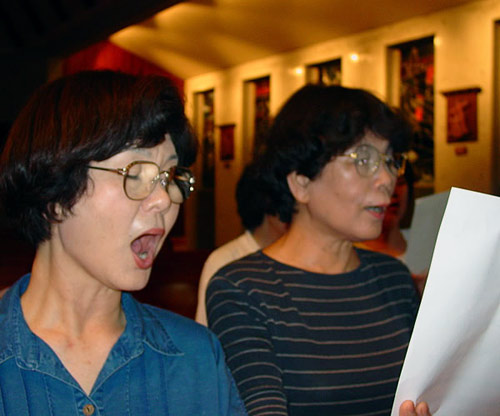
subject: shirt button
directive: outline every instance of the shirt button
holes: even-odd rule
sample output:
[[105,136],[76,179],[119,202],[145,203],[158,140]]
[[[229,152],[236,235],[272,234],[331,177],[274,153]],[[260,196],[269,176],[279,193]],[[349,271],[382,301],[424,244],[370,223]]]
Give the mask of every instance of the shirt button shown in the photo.
[[95,409],[95,408],[92,404],[88,404],[83,407],[83,412],[85,416],[90,416],[94,413]]

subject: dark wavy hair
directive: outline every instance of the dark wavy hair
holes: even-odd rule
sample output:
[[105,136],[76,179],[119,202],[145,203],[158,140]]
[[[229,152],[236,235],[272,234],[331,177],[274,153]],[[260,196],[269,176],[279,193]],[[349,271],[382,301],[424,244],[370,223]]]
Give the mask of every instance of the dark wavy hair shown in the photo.
[[278,211],[274,204],[268,184],[263,179],[262,175],[263,171],[256,161],[245,167],[236,187],[236,197],[238,213],[245,229],[252,231],[261,225],[266,214],[271,215],[277,215]]
[[394,152],[407,150],[412,133],[411,128],[402,116],[368,91],[337,86],[309,85],[303,87],[291,96],[278,113],[270,129],[266,144],[260,156],[265,179],[273,197],[273,203],[282,222],[290,222],[294,213],[295,201],[288,187],[287,175],[295,171],[312,179],[316,178],[328,162],[335,156],[343,153],[350,147],[358,142],[369,132],[388,140]]
[[86,190],[88,183],[88,167],[90,161],[102,161],[130,148],[151,148],[164,141],[166,132],[170,135],[178,156],[180,166],[190,166],[196,158],[197,143],[184,112],[184,104],[175,86],[167,78],[158,76],[137,76],[111,71],[85,71],[45,84],[36,91],[22,110],[13,125],[0,159],[0,202],[7,217],[26,239],[35,246],[50,238],[51,223],[62,220],[55,210],[58,205],[62,210],[63,218],[71,214],[72,208]]

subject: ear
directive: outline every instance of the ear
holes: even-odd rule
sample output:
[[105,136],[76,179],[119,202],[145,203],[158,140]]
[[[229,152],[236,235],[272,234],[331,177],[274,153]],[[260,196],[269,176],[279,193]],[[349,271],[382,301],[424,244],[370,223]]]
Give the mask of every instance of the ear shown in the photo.
[[290,190],[293,196],[297,202],[302,203],[307,203],[309,200],[309,185],[312,181],[307,176],[298,174],[295,170],[287,175],[287,182]]
[[[59,203],[50,203],[49,207],[49,211],[51,211],[54,213],[56,222],[63,221],[66,215],[65,214],[64,210]],[[52,221],[47,218],[44,218],[50,222],[54,222]]]

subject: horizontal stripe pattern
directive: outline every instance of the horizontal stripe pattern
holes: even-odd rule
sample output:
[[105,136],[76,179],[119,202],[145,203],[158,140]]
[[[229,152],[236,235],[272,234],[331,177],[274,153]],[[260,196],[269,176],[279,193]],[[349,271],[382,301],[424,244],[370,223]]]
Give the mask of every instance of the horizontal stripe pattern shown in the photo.
[[301,416],[330,415],[389,415],[396,387],[418,307],[417,296],[408,270],[401,262],[383,254],[358,249],[361,265],[355,270],[346,274],[331,275],[311,273],[279,263],[260,252],[255,253],[226,266],[212,278],[207,291],[207,309],[209,326],[218,336],[224,348],[228,365],[232,371],[250,416],[280,415]]

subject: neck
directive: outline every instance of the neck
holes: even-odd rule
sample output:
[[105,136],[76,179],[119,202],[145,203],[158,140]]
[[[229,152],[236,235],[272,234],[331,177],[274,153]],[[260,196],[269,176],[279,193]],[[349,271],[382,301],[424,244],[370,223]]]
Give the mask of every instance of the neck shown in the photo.
[[251,233],[253,237],[256,241],[260,248],[264,248],[268,246],[274,242],[278,236],[275,236],[269,224],[264,222],[262,225],[254,229]]
[[366,247],[372,250],[377,251],[397,257],[401,255],[406,252],[407,246],[407,242],[404,237],[398,226],[390,228],[384,228],[380,236],[376,239],[364,242],[359,246]]
[[104,287],[91,279],[84,279],[75,270],[71,270],[54,255],[52,246],[46,242],[39,247],[35,255],[30,282],[26,291],[22,296],[21,303],[24,315],[28,324],[32,329],[39,328],[58,330],[76,339],[89,331],[94,331],[96,326],[113,331],[122,331],[125,325],[125,318],[121,306],[121,292]]
[[262,223],[251,232],[253,237],[261,248],[267,247],[273,243],[284,234],[285,230],[287,229],[287,225],[280,220],[277,215],[265,214],[263,218]]
[[353,270],[359,266],[359,259],[354,249],[351,241],[342,239],[333,238],[332,236],[313,233],[302,227],[298,223],[292,222],[292,224],[287,232],[275,243],[263,251],[268,255],[283,263],[305,270],[317,273],[332,274],[336,274],[348,272]]

